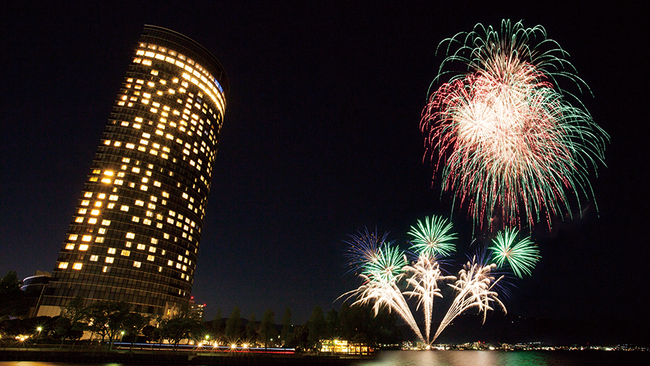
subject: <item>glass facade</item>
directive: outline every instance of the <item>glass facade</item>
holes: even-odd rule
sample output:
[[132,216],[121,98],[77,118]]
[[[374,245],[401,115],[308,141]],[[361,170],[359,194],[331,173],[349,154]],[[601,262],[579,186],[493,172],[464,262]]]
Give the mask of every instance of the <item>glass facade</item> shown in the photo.
[[133,310],[145,313],[167,315],[189,302],[203,222],[229,86],[227,77],[218,60],[199,44],[176,32],[155,26],[146,25],[115,102],[65,239],[39,311],[40,315],[52,315],[76,296],[83,296],[89,302],[106,300],[125,301],[134,305]]

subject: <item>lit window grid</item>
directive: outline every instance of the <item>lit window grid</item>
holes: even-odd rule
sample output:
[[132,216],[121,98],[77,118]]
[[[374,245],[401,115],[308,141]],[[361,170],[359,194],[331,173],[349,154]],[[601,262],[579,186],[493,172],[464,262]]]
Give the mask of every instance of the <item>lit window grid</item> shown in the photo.
[[[208,164],[206,169],[208,174],[208,179],[204,178],[204,174],[201,174],[197,177],[200,179],[196,180],[196,174],[192,174],[195,178],[193,183],[199,185],[199,188],[202,184],[204,185],[200,191],[202,191],[200,195],[196,197],[197,201],[196,209],[193,205],[188,204],[189,211],[190,216],[193,212],[198,217],[195,219],[201,222],[204,211],[204,205],[207,197],[202,197],[203,195],[207,195],[210,179],[209,175],[211,172],[211,168]],[[204,143],[208,141],[216,144],[216,141],[213,130],[208,128],[207,132],[208,140],[201,140],[201,145],[199,145],[195,142],[192,147],[189,151],[197,156],[201,151],[201,154],[205,154],[204,159],[210,163],[214,160],[214,156],[217,148],[211,148]],[[168,227],[167,231],[173,234],[171,238],[168,238],[168,233],[163,234],[164,239],[170,239],[182,241],[182,237],[186,238],[190,241],[193,241],[192,235],[187,235],[187,232],[180,232],[183,235],[179,235],[179,232],[180,231],[173,227]],[[101,182],[105,185],[119,184],[115,181],[110,181],[100,177],[96,178],[91,176],[91,179],[89,179],[89,185],[92,185],[94,183],[101,186]],[[112,212],[103,212],[93,211],[94,216],[99,216],[102,223],[110,221],[101,216],[109,215],[105,216],[114,220]],[[186,209],[182,207],[177,207],[171,200],[169,206],[167,206],[166,201],[167,200],[163,200],[163,206],[171,207],[178,212],[186,212]],[[189,142],[194,140],[184,137],[181,133],[180,137],[175,137],[173,141],[179,145],[178,139],[180,142],[181,146],[185,145],[185,139],[187,138]],[[120,141],[114,141],[117,139],[111,138],[111,147],[124,148],[124,144]],[[188,214],[185,213],[183,221],[187,222],[188,219],[190,220],[189,224],[193,227],[198,226],[193,219],[188,218]],[[177,190],[173,187],[164,187],[164,179],[162,188],[173,193],[172,196],[176,196]],[[163,150],[168,150],[169,155],[167,158],[171,160],[174,155],[172,153],[175,149],[170,149],[165,146],[161,146]],[[200,158],[192,158],[192,161],[196,162],[194,166],[201,166],[203,160]],[[220,118],[216,118],[216,116],[213,117],[216,119],[211,122],[208,118],[204,119],[209,123],[217,123],[217,126],[220,127]],[[188,231],[189,227],[188,225],[183,224],[181,228],[185,231]],[[194,246],[194,253],[185,253],[194,257],[194,256],[198,242]],[[110,267],[104,266],[102,271],[110,272]],[[87,192],[88,196],[85,197],[92,197],[93,192]],[[121,201],[123,196],[119,195],[116,199]],[[201,128],[202,124],[197,124],[199,130],[204,130]],[[190,194],[188,198],[194,199],[194,194]],[[159,267],[158,271],[162,273],[164,268]],[[96,260],[97,258],[97,254],[90,257]],[[192,261],[185,258],[185,262],[193,263]],[[190,283],[190,276],[186,276],[183,274],[188,280]],[[192,273],[194,269],[186,268],[188,270]],[[196,133],[194,134],[199,134],[196,129],[192,131]],[[91,236],[91,240],[86,240],[90,242],[95,235]],[[118,178],[125,178],[122,174]],[[124,184],[123,180],[120,180],[120,184]],[[196,118],[192,118],[193,122],[197,120]],[[88,211],[84,211],[83,214],[86,215]],[[208,110],[203,110],[204,115]],[[177,157],[175,158],[179,161],[182,160]],[[187,201],[188,197],[182,197]],[[189,234],[193,234],[190,228]],[[102,235],[107,234],[105,232],[101,232]],[[159,213],[156,213],[155,216],[158,217]],[[114,207],[105,206],[111,209]],[[195,103],[195,108],[199,104]],[[127,185],[130,180],[126,180]],[[200,230],[200,226],[195,229]],[[151,105],[158,102],[152,102]],[[106,198],[106,193],[100,193],[105,195]],[[188,131],[190,126],[186,125],[184,126],[188,126]],[[82,230],[78,230],[78,232],[82,232]],[[203,120],[199,122],[204,123]],[[170,138],[165,137],[166,140]],[[178,174],[184,174],[179,172],[178,172]],[[111,177],[114,175],[107,175]],[[103,182],[99,179],[105,180]],[[98,219],[96,223],[100,222]],[[161,245],[165,244],[164,241]],[[101,171],[105,169],[99,169]],[[190,181],[189,184],[193,184]],[[109,190],[104,192],[110,192]],[[134,211],[133,214],[137,214]],[[119,220],[114,222],[120,222]],[[100,258],[100,262],[101,260],[104,258]],[[161,107],[164,109],[165,106]],[[172,175],[170,171],[170,176]],[[99,175],[99,172],[96,173]],[[140,127],[145,125],[141,125]],[[152,240],[155,238],[151,238]],[[170,254],[174,252],[172,251]]]

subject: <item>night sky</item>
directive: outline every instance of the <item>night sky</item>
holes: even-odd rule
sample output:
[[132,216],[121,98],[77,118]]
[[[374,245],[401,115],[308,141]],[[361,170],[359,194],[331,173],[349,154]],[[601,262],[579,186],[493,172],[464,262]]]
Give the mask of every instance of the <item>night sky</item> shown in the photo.
[[[518,281],[506,303],[511,314],[562,319],[618,319],[650,322],[649,250],[648,143],[648,36],[641,24],[650,12],[647,5],[623,6],[621,1],[602,8],[590,2],[563,1],[558,3],[479,5],[454,1],[396,2],[304,1],[290,2],[243,1],[175,2],[173,6],[154,1],[136,5],[111,5],[80,8],[37,4],[0,5],[0,132],[0,273],[15,269],[22,278],[38,270],[52,270],[112,106],[144,24],[162,26],[180,32],[202,44],[218,58],[229,75],[231,85],[199,253],[193,294],[198,302],[206,303],[208,320],[220,309],[225,318],[238,305],[244,318],[254,313],[259,320],[266,308],[274,309],[278,323],[287,305],[292,309],[294,323],[304,323],[316,304],[327,310],[341,307],[337,297],[360,284],[347,272],[343,240],[365,227],[390,232],[389,238],[403,243],[410,225],[429,214],[451,214],[450,199],[440,196],[439,180],[431,184],[432,168],[422,160],[424,149],[419,123],[428,88],[442,58],[434,52],[439,41],[481,23],[499,26],[501,19],[523,20],[528,27],[540,24],[570,55],[569,59],[594,93],[580,97],[596,122],[611,135],[604,167],[591,177],[599,209],[588,203],[581,218],[556,223],[551,234],[541,228],[532,233],[543,257],[531,277]],[[452,219],[461,232],[460,248],[468,249],[472,234],[466,213],[455,210]]]

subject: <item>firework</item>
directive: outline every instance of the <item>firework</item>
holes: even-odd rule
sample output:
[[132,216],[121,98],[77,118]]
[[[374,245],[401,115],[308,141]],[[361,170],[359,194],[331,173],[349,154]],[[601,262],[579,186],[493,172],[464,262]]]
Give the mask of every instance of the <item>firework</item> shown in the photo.
[[518,229],[507,229],[499,233],[492,241],[494,245],[488,248],[493,251],[493,257],[496,263],[499,267],[503,267],[504,263],[508,264],[516,276],[522,278],[522,272],[531,276],[531,271],[540,258],[539,250],[535,244],[527,237],[515,243],[515,241],[519,233]]
[[[568,81],[580,90],[588,88],[565,58],[568,54],[554,41],[547,38],[545,29],[541,26],[526,28],[521,24],[504,20],[500,31],[478,24],[473,31],[459,34],[442,42],[446,47],[446,56],[433,83],[448,78],[437,90],[430,94],[429,102],[423,111],[420,127],[425,135],[426,156],[430,156],[435,168],[434,176],[440,172],[442,176],[442,192],[454,192],[461,207],[466,207],[478,227],[492,226],[494,218],[500,217],[504,226],[532,225],[545,219],[550,227],[552,217],[572,213],[568,197],[574,196],[580,210],[580,198],[594,199],[588,177],[590,168],[596,171],[598,163],[603,163],[605,145],[609,137],[593,120],[591,116],[578,99],[560,87],[559,80]],[[460,73],[449,71],[458,63],[464,64],[467,71]]]
[[358,288],[343,295],[348,298],[357,297],[357,300],[352,304],[368,304],[373,303],[373,309],[376,315],[379,311],[381,307],[386,307],[390,312],[394,311],[402,317],[411,328],[420,340],[424,340],[407,302],[404,297],[397,284],[400,280],[404,273],[404,268],[406,264],[406,260],[403,252],[389,243],[385,243],[376,249],[376,255],[369,259],[361,268],[361,272],[359,275],[364,281],[363,285]]
[[424,220],[418,220],[417,227],[413,225],[408,233],[411,237],[411,250],[420,256],[427,256],[433,258],[437,258],[447,256],[455,252],[455,245],[452,241],[458,239],[457,235],[451,232],[452,228],[452,224],[446,219],[440,216],[424,217]]
[[434,298],[442,296],[438,283],[443,281],[456,279],[454,276],[443,276],[438,263],[429,256],[423,255],[413,265],[404,267],[407,285],[413,290],[404,292],[404,294],[418,299],[418,303],[417,308],[423,311],[425,323],[425,335],[428,344],[430,338],[431,325],[434,305]]
[[[430,345],[455,318],[467,310],[476,309],[485,321],[488,312],[494,310],[497,306],[507,311],[496,290],[503,294],[506,289],[506,274],[499,271],[507,262],[509,268],[519,277],[524,273],[529,274],[539,259],[539,251],[528,238],[515,243],[519,230],[507,230],[498,234],[493,241],[494,246],[486,249],[484,245],[477,248],[477,254],[472,257],[455,276],[443,275],[438,258],[454,252],[456,247],[450,242],[456,239],[456,235],[451,233],[451,223],[439,217],[433,216],[418,222],[418,227],[412,226],[409,234],[414,238],[410,249],[417,257],[408,263],[405,253],[391,242],[386,240],[387,234],[380,236],[367,230],[351,236],[352,240],[346,241],[350,246],[347,253],[358,276],[363,280],[363,284],[356,289],[345,293],[340,297],[356,298],[353,304],[363,304],[372,305],[375,315],[384,307],[400,316],[422,342]],[[451,304],[433,336],[431,334],[435,300],[442,297],[441,285],[448,281],[453,291]],[[424,331],[421,331],[406,298],[416,300],[415,308],[424,314]],[[492,256],[487,255],[487,249],[492,250]]]
[[449,284],[457,293],[454,300],[440,324],[431,342],[435,341],[444,329],[459,315],[471,308],[477,308],[478,312],[483,314],[483,323],[485,321],[488,311],[493,310],[492,303],[496,303],[506,312],[505,306],[498,298],[497,292],[493,291],[494,286],[502,277],[497,279],[490,273],[496,268],[496,264],[483,265],[477,262],[475,256],[474,259],[466,264],[460,271],[457,279],[453,285]]
[[366,227],[363,232],[361,231],[354,235],[349,235],[351,240],[343,241],[349,245],[345,255],[349,258],[349,263],[351,267],[351,271],[357,271],[362,270],[365,265],[370,262],[376,260],[379,255],[379,249],[382,244],[386,243],[387,239],[388,233],[384,233],[381,237],[378,236],[376,228],[372,234]]

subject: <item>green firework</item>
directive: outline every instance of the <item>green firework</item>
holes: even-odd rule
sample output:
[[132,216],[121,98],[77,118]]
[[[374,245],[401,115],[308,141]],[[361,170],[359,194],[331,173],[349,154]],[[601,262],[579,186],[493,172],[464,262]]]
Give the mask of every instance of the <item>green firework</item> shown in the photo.
[[425,217],[424,220],[418,220],[417,225],[412,226],[408,234],[412,237],[411,241],[412,245],[410,249],[419,256],[425,256],[433,258],[445,257],[455,252],[455,245],[453,241],[458,239],[457,234],[452,232],[453,227],[450,221],[440,216],[433,215],[430,217]]
[[488,248],[493,251],[493,259],[501,269],[506,261],[516,276],[523,278],[522,272],[531,276],[531,271],[539,260],[541,258],[539,250],[529,236],[517,242],[515,241],[519,233],[518,229],[510,229],[508,228],[503,231],[499,232],[496,237],[492,241],[494,245]]

